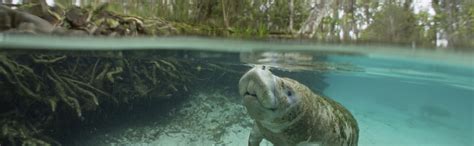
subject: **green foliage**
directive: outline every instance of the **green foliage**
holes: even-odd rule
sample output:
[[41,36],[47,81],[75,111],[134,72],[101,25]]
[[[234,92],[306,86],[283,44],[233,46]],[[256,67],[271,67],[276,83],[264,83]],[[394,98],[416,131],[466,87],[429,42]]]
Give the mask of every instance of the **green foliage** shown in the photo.
[[269,31],[268,30],[264,24],[259,24],[261,25],[258,25],[257,29],[253,27],[246,27],[244,28],[240,27],[233,29],[232,37],[243,38],[256,38],[254,37],[260,38],[264,38],[268,36],[269,35]]
[[[411,0],[392,0],[388,1],[356,0],[322,0],[329,4],[328,15],[323,18],[317,29],[313,30],[315,34],[315,39],[335,41],[372,41],[392,43],[410,43],[414,42],[428,47],[435,47],[437,39],[436,34],[449,41],[449,47],[473,47],[474,22],[474,0],[456,0],[452,1],[444,0],[431,0],[431,5],[436,14],[434,15],[423,12],[414,15],[412,6],[417,5]],[[179,32],[203,35],[240,37],[268,37],[272,35],[294,36],[302,26],[309,15],[311,9],[320,7],[313,7],[310,0],[293,0],[292,6],[289,0],[161,0],[132,0],[128,1],[122,0],[103,0],[110,4],[109,10],[123,14],[155,19],[159,19],[170,22],[185,23],[191,27],[181,27]],[[63,5],[67,8],[71,7],[77,1],[69,0],[55,0],[56,3]],[[82,6],[89,5],[96,6],[104,1],[80,1]],[[293,23],[290,27],[290,16]],[[349,37],[349,33],[356,34]]]
[[464,42],[463,42],[466,47],[470,47],[474,46],[474,2],[472,1],[471,1],[464,5],[463,10],[467,11],[465,12],[467,13],[461,12],[461,14],[465,14],[462,17],[464,21],[465,19],[465,25],[462,25],[462,28],[460,28],[460,32],[463,33],[464,37],[462,37]]
[[259,37],[263,37],[267,36],[268,32],[268,31],[265,25],[264,24],[260,24],[257,30],[257,36]]
[[383,8],[383,10],[375,14],[374,21],[366,30],[362,32],[361,37],[362,40],[370,40],[382,42],[407,43],[418,42],[420,36],[419,32],[420,32],[415,15],[411,11],[407,11],[403,8],[399,6],[395,5],[388,5]]
[[434,47],[435,47],[436,37],[435,20],[434,22],[433,18],[430,18],[430,14],[427,12],[421,12],[415,15],[417,22],[417,29],[420,36],[419,35],[418,40],[421,46]]

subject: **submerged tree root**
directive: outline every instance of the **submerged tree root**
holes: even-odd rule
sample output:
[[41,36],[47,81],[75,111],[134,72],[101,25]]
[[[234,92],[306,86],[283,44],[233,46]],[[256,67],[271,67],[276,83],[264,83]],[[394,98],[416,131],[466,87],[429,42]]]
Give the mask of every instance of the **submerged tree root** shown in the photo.
[[[88,114],[100,108],[103,102],[112,105],[127,103],[132,100],[140,100],[139,97],[168,99],[179,94],[186,94],[189,90],[189,85],[196,77],[194,72],[197,68],[189,62],[181,62],[174,58],[152,59],[135,59],[123,57],[115,58],[103,58],[79,56],[35,54],[31,55],[8,55],[0,53],[0,90],[5,92],[0,92],[0,115],[1,141],[10,141],[5,144],[46,145],[61,145],[44,133],[46,129],[51,130],[51,121],[62,121],[67,119],[51,120],[57,118],[59,114],[71,114],[63,117],[76,117],[80,119],[86,118]],[[31,117],[45,118],[49,120],[35,119]],[[14,115],[36,115],[34,116],[12,116]],[[53,129],[59,132],[64,129]],[[1,104],[8,104],[13,106],[5,106]],[[7,114],[12,112],[17,114]]]
[[0,136],[0,141],[2,141],[2,144],[6,144],[10,143],[12,145],[41,145],[45,146],[54,145],[60,145],[60,143],[48,137],[41,134],[42,130],[38,129],[31,123],[29,123],[33,121],[25,121],[26,118],[17,111],[12,111],[5,113],[0,114],[0,127],[1,131]]
[[[20,94],[23,94],[28,97],[32,98],[36,100],[40,99],[40,96],[30,89],[34,89],[33,88],[27,86],[29,82],[24,79],[33,80],[38,80],[37,76],[35,74],[32,69],[26,66],[18,64],[15,62],[9,59],[4,55],[0,55],[0,75],[3,75],[7,81],[16,87],[18,87],[17,90]],[[36,86],[40,86],[42,85],[36,84]],[[33,84],[34,88],[35,84]]]

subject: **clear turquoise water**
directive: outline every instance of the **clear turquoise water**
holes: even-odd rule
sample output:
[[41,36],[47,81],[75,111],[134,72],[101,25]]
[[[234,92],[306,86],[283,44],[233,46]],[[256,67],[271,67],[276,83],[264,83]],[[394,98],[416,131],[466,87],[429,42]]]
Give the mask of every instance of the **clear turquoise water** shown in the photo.
[[[122,39],[70,38],[19,37],[0,35],[0,48],[17,50],[32,49],[66,50],[70,49],[93,50],[172,50],[190,50],[203,53],[193,53],[195,59],[217,63],[250,67],[255,64],[266,64],[274,67],[275,74],[283,76],[289,75],[294,77],[304,73],[306,76],[299,79],[309,79],[313,75],[324,76],[323,81],[327,84],[327,88],[320,88],[317,83],[309,83],[310,88],[317,90],[343,104],[353,113],[359,124],[360,130],[359,145],[474,145],[474,55],[468,52],[432,51],[419,48],[405,48],[377,45],[338,45],[292,42],[267,42],[193,38],[160,38],[156,39],[146,38]],[[230,145],[246,144],[246,139],[239,139],[228,144]],[[184,144],[189,145],[210,144],[197,142]],[[248,128],[237,135],[247,135]],[[321,63],[331,67],[324,69],[320,67]],[[151,144],[161,140],[156,138]],[[238,86],[236,85],[222,85],[226,86]],[[135,143],[129,141],[125,144]]]
[[356,73],[352,72],[332,73],[327,74],[326,82],[330,85],[324,92],[328,96],[332,97],[349,108],[358,120],[361,131],[360,145],[473,145],[474,125],[473,113],[474,105],[474,84],[473,80],[474,70],[470,68],[457,67],[428,62],[420,62],[405,60],[353,57],[344,57],[336,56],[329,59],[334,62],[347,61],[363,68],[365,71]]

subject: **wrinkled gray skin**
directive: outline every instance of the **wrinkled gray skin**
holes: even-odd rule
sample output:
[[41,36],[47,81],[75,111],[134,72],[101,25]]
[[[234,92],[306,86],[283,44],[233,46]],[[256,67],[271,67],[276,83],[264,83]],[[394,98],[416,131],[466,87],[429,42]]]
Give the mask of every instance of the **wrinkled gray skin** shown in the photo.
[[18,29],[16,30],[34,33],[38,33],[47,34],[53,32],[55,27],[51,24],[45,20],[37,16],[28,13],[10,9],[9,7],[2,5],[0,5],[0,31],[4,31],[14,29]]
[[356,121],[349,111],[340,104],[328,98],[315,94],[307,87],[292,79],[279,77],[272,74],[266,66],[256,66],[243,75],[239,82],[239,92],[243,99],[243,103],[246,108],[248,113],[255,123],[249,137],[249,145],[253,146],[257,146],[264,138],[276,145],[312,145],[335,146],[356,146],[358,142],[358,136],[359,130]]

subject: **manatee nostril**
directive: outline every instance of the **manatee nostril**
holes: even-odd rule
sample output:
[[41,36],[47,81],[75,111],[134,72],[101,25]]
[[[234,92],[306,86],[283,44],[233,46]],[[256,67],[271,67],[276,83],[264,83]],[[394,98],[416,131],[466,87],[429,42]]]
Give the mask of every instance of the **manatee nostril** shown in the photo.
[[247,91],[247,92],[244,93],[244,95],[248,95],[256,97],[258,95],[254,94],[251,94],[251,93]]

